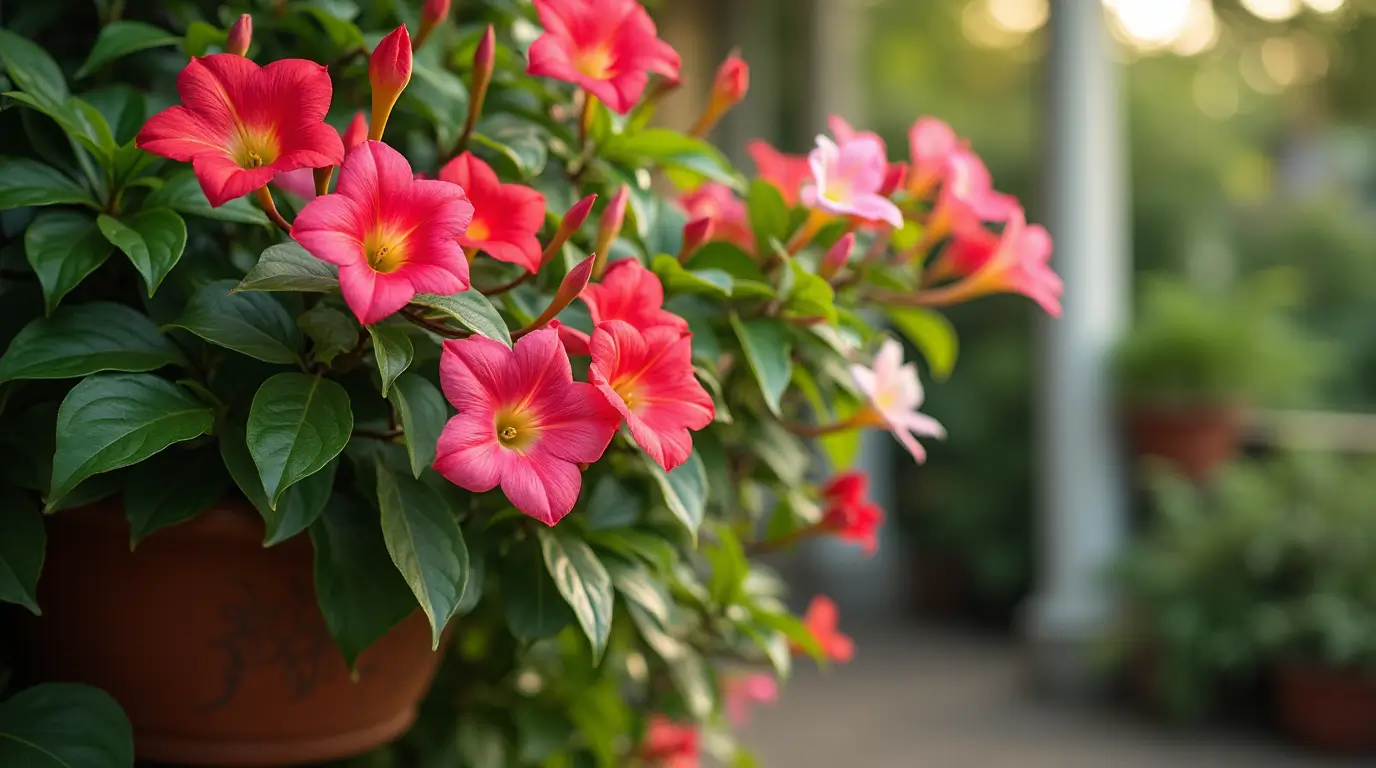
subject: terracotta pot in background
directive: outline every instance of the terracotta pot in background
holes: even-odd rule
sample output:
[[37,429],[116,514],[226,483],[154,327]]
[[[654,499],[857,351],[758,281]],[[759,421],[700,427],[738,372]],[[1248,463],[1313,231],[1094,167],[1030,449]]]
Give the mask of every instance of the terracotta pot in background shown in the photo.
[[1368,751],[1376,748],[1376,680],[1354,670],[1332,669],[1315,665],[1294,663],[1284,665],[1278,670],[1277,701],[1279,719],[1290,736],[1298,742],[1329,752],[1348,754]]
[[48,520],[49,545],[39,596],[44,615],[26,626],[26,666],[39,680],[84,682],[109,691],[133,721],[139,759],[206,766],[281,766],[332,759],[364,752],[393,740],[410,726],[440,659],[431,649],[428,624],[418,611],[360,657],[355,682],[328,633],[315,599],[312,546],[304,535],[267,550],[261,546],[263,525],[257,513],[245,505],[224,504],[180,525],[153,534],[131,554],[126,516],[116,504],[60,512]]
[[1237,456],[1241,441],[1243,421],[1243,407],[1234,404],[1186,407],[1162,407],[1140,406],[1129,409],[1126,419],[1130,444],[1136,455],[1160,457],[1171,462],[1177,470],[1195,482],[1205,482],[1215,467]]

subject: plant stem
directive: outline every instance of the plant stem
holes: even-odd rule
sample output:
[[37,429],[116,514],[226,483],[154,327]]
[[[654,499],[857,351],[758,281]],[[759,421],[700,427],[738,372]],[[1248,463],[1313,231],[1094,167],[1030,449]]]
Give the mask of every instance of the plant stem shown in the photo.
[[446,338],[457,339],[468,338],[472,332],[455,330],[440,322],[424,318],[413,310],[403,308],[401,315],[409,321],[431,332]]
[[285,232],[290,233],[291,229],[291,224],[286,221],[280,213],[275,205],[269,187],[265,184],[255,192],[256,198],[269,219]]

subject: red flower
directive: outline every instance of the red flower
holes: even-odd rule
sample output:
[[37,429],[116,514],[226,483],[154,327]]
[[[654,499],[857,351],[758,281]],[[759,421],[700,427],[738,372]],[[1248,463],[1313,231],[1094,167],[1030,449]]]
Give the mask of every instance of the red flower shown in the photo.
[[515,264],[532,273],[540,269],[541,249],[537,236],[545,217],[545,200],[542,194],[521,184],[502,184],[492,168],[469,152],[464,152],[439,170],[439,179],[461,186],[474,206],[474,216],[465,234],[459,238],[459,243],[466,248],[475,248],[500,261]]
[[813,177],[808,157],[801,155],[791,155],[780,152],[763,140],[753,140],[747,143],[747,151],[757,166],[760,178],[778,188],[788,206],[793,207],[799,203],[801,186],[812,181]]
[[342,135],[342,140],[346,151],[351,150],[367,140],[369,129],[369,121],[362,111],[358,111],[352,119]]
[[950,160],[961,148],[960,140],[949,125],[935,118],[924,117],[918,119],[909,130],[911,172],[908,178],[908,193],[914,198],[923,199],[939,184],[945,179],[950,167]]
[[332,86],[324,66],[300,59],[284,59],[262,67],[245,58],[229,53],[192,59],[178,76],[178,91],[183,104],[169,107],[148,120],[136,138],[136,146],[151,153],[191,164],[211,206],[219,206],[267,184],[276,174],[300,168],[316,168],[339,164],[345,153],[338,133],[323,121],[331,100]]
[[861,544],[868,555],[873,555],[877,548],[877,532],[884,519],[884,510],[866,497],[868,478],[864,472],[852,471],[833,477],[821,491],[828,505],[821,526],[835,533],[839,538]]
[[712,422],[715,414],[712,398],[696,379],[691,362],[692,338],[674,327],[663,325],[640,330],[623,321],[615,320],[597,324],[591,339],[590,380],[624,418],[635,440],[657,464],[669,472],[687,460],[692,450],[691,431],[700,430]]
[[662,715],[651,715],[645,738],[640,747],[640,757],[655,768],[699,768],[699,729],[693,725],[683,725],[672,722]]
[[546,328],[529,333],[516,342],[514,349],[482,336],[446,341],[441,360],[441,383],[445,396],[460,412],[448,421],[439,439],[434,468],[455,485],[480,494],[499,486],[518,511],[553,526],[573,508],[582,487],[580,466],[600,459],[621,421],[620,415],[589,384],[573,381],[569,360],[554,328]]
[[316,198],[303,208],[292,227],[291,236],[318,259],[338,265],[343,298],[362,324],[373,324],[405,306],[417,292],[451,295],[469,288],[468,263],[456,239],[463,234],[474,212],[462,188],[446,181],[416,180],[406,159],[386,144],[369,141],[350,151],[344,162],[336,192]]
[[680,202],[690,219],[706,218],[713,222],[713,239],[732,243],[747,251],[752,251],[755,245],[753,231],[750,226],[745,205],[729,187],[715,182],[706,182],[681,198]]
[[983,222],[1006,222],[1019,205],[1016,198],[993,190],[991,175],[982,160],[974,152],[961,148],[949,158],[946,175],[923,238],[932,243],[955,231],[971,231]]
[[669,326],[684,334],[688,331],[687,321],[663,308],[663,288],[657,276],[634,259],[623,259],[612,263],[607,269],[600,283],[587,285],[580,297],[587,306],[594,325],[614,320],[623,320],[642,331],[658,326]]
[[736,728],[742,728],[748,725],[752,706],[757,703],[772,704],[778,700],[778,683],[772,675],[764,673],[727,676],[722,680],[723,698],[728,719]]
[[854,645],[852,639],[838,631],[839,613],[836,604],[828,597],[819,594],[811,602],[803,618],[803,622],[822,648],[826,656],[831,660],[844,663],[850,661],[854,655]]
[[575,83],[620,114],[625,114],[641,99],[651,71],[673,80],[679,77],[680,57],[671,46],[658,38],[655,25],[646,11],[636,0],[534,0],[545,32],[530,46],[528,73]]
[[1063,313],[1060,301],[1064,283],[1049,265],[1053,244],[1048,232],[1040,225],[1026,225],[1022,208],[1014,202],[1014,207],[1000,235],[996,235],[977,223],[966,228],[958,229],[943,257],[950,269],[965,278],[947,288],[937,289],[950,293],[954,300],[967,300],[994,293],[1016,293],[1024,295],[1036,302],[1051,316],[1058,317]]

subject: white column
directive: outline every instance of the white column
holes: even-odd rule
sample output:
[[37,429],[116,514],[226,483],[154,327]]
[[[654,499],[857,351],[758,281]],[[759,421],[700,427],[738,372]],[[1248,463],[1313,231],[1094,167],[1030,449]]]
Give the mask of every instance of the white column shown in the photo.
[[1088,644],[1104,627],[1113,606],[1104,571],[1120,551],[1126,525],[1126,490],[1109,365],[1111,349],[1129,316],[1130,256],[1127,237],[1128,202],[1124,187],[1125,145],[1117,88],[1120,75],[1100,2],[1088,0],[1052,0],[1046,86],[1048,116],[1046,138],[1047,224],[1056,244],[1053,264],[1065,281],[1064,317],[1043,322],[1038,421],[1040,550],[1038,580],[1026,619],[1039,679],[1058,689],[1082,688],[1089,680]]

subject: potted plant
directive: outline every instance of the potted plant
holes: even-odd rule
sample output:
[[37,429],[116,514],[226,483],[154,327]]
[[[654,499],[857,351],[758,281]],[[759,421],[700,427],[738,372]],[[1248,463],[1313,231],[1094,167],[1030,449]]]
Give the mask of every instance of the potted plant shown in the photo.
[[1139,320],[1119,344],[1114,363],[1119,397],[1124,405],[1128,440],[1136,454],[1165,458],[1191,479],[1202,482],[1215,466],[1235,455],[1241,439],[1245,409],[1253,405],[1284,405],[1311,393],[1327,371],[1328,350],[1294,327],[1281,312],[1294,301],[1294,277],[1284,270],[1271,270],[1243,283],[1230,293],[1216,296],[1179,281],[1157,277],[1146,280]]
[[1049,237],[991,185],[979,159],[941,122],[919,120],[907,163],[890,163],[883,141],[836,118],[807,158],[759,150],[759,177],[748,183],[702,136],[746,91],[749,70],[733,55],[717,72],[704,114],[689,133],[650,125],[657,102],[680,83],[679,60],[637,1],[547,0],[450,9],[448,4],[278,2],[249,14],[205,0],[162,7],[55,0],[18,9],[0,31],[5,83],[0,173],[0,598],[25,614],[0,616],[17,645],[0,723],[0,765],[43,759],[102,768],[141,759],[195,765],[290,765],[381,750],[396,765],[694,764],[699,748],[741,761],[721,713],[772,696],[753,674],[787,675],[794,652],[845,660],[854,652],[831,603],[819,596],[801,618],[787,611],[785,585],[748,556],[820,534],[871,546],[883,512],[867,500],[863,480],[811,467],[808,439],[834,448],[832,472],[846,470],[845,440],[860,429],[889,429],[917,462],[942,427],[924,414],[917,370],[865,310],[937,322],[936,308],[998,292],[1023,293],[1058,311]]

